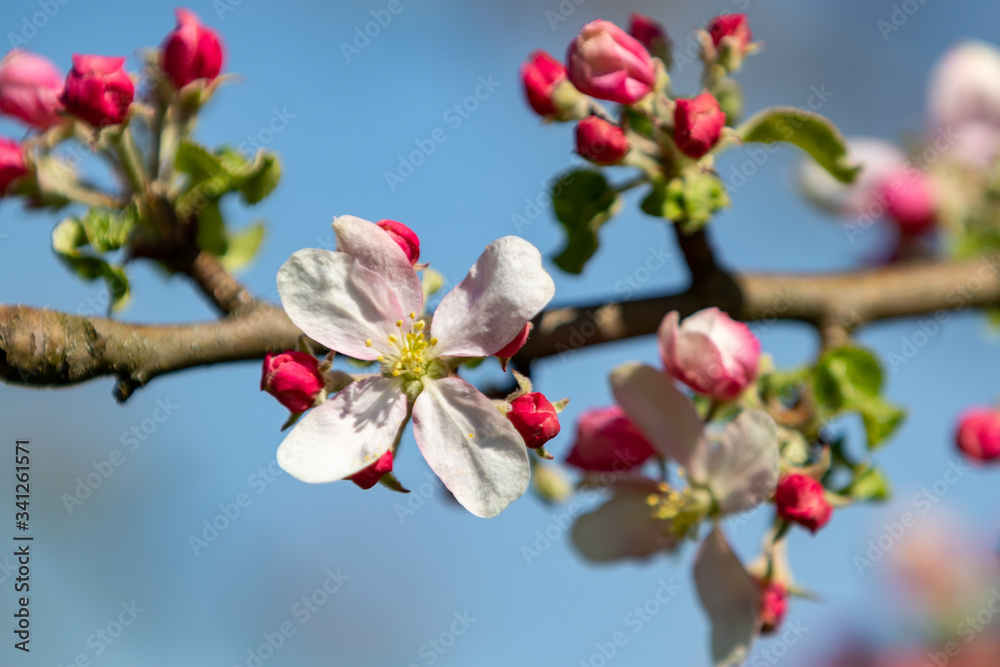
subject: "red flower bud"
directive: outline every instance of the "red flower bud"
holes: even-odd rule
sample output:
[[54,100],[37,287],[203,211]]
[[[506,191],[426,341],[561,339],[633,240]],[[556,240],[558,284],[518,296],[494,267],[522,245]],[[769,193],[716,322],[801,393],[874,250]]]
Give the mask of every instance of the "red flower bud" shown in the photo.
[[667,56],[668,47],[670,40],[662,24],[649,17],[637,12],[632,12],[630,16],[630,24],[629,33],[652,54],[665,60]]
[[779,515],[787,521],[800,524],[815,533],[830,520],[833,508],[825,498],[823,485],[811,477],[797,472],[783,478],[777,486],[775,493],[775,501]]
[[0,112],[21,119],[29,125],[38,129],[45,130],[59,123],[61,119],[58,112],[62,107],[57,98],[63,86],[63,78],[53,64],[44,57],[19,49],[13,49],[0,62]]
[[393,470],[394,457],[391,450],[386,452],[374,463],[348,478],[361,488],[366,490],[371,488],[380,481],[385,474]]
[[991,462],[1000,457],[1000,410],[985,408],[972,408],[965,412],[960,418],[956,434],[956,444],[958,448],[966,457],[979,462]]
[[674,116],[675,126],[674,139],[681,151],[693,158],[698,159],[710,151],[718,141],[726,121],[725,113],[721,109],[717,100],[712,94],[705,92],[692,99],[677,99]]
[[568,64],[568,76],[577,89],[596,98],[626,104],[631,104],[646,96],[652,89],[655,81],[655,70],[649,53],[640,42],[609,21],[598,20],[585,25],[579,34],[570,45],[567,56]]
[[393,220],[384,219],[375,223],[386,232],[399,246],[403,250],[411,264],[415,264],[418,261],[420,253],[420,242],[417,234],[404,224]]
[[542,50],[536,50],[531,53],[529,60],[522,64],[521,69],[522,80],[526,96],[533,110],[541,116],[547,116],[556,114],[558,110],[553,99],[553,94],[557,86],[567,78],[566,68],[546,52]]
[[935,226],[937,212],[936,198],[929,177],[918,170],[908,168],[887,175],[880,185],[878,195],[879,201],[884,202],[889,217],[897,226],[901,234],[908,236],[914,236],[927,232]]
[[264,360],[260,388],[273,396],[285,407],[293,413],[303,412],[312,407],[316,398],[324,387],[324,379],[319,370],[319,361],[312,355],[296,351],[287,351],[277,355],[267,354]]
[[0,196],[2,196],[12,182],[26,174],[26,168],[24,154],[22,146],[18,143],[12,140],[0,137]]
[[527,447],[533,449],[537,449],[556,436],[560,431],[560,425],[557,413],[553,405],[539,391],[523,395],[511,402],[511,407],[507,417],[524,440]]
[[195,14],[183,8],[179,8],[175,11],[178,23],[177,27],[168,35],[162,47],[162,68],[174,83],[175,87],[180,88],[197,79],[213,80],[218,76],[222,68],[223,54],[221,43],[217,33],[203,25]]
[[134,87],[129,75],[122,70],[125,58],[73,54],[73,68],[67,76],[64,88],[59,99],[69,113],[97,128],[121,123],[126,117],[134,95]]
[[597,164],[608,165],[619,162],[630,150],[630,144],[623,129],[600,118],[592,115],[580,121],[576,129],[576,137],[577,151],[580,155]]
[[502,360],[506,360],[512,357],[523,347],[527,340],[532,327],[532,323],[528,322],[517,336],[513,339],[494,355]]
[[773,581],[769,582],[759,581],[761,592],[761,604],[760,617],[762,634],[771,634],[777,631],[783,622],[788,610],[788,592],[785,586]]
[[733,47],[742,54],[752,41],[752,35],[747,16],[743,14],[727,14],[712,19],[708,25],[708,30],[714,44],[718,48],[724,39],[729,38]]
[[654,455],[653,447],[645,437],[618,406],[589,410],[579,418],[576,431],[576,439],[565,462],[585,471],[598,472],[610,471],[624,472],[642,464]]

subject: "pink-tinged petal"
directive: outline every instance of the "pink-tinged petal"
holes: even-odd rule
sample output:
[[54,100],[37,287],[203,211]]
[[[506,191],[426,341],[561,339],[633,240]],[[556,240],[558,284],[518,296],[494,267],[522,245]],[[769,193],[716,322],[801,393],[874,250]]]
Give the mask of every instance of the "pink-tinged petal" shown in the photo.
[[612,497],[596,510],[577,519],[572,530],[572,539],[575,546],[584,558],[594,562],[605,563],[629,558],[643,559],[661,551],[672,551],[677,544],[670,522],[653,518],[651,509],[646,500],[649,495],[658,491],[658,485],[654,480],[641,479],[630,482],[615,485]]
[[393,291],[404,313],[414,312],[418,315],[422,313],[424,297],[420,280],[406,254],[394,240],[391,235],[374,223],[352,216],[340,216],[335,219],[333,226],[337,240],[337,251],[345,253],[356,259],[363,266],[379,275]]
[[460,504],[476,516],[490,518],[497,515],[527,490],[530,476],[527,449],[513,425],[502,416],[490,400],[464,380],[452,377],[438,380],[424,379],[424,389],[417,399],[413,411],[414,434],[419,448],[428,464]]
[[848,158],[852,163],[861,165],[862,170],[853,184],[845,184],[838,181],[812,159],[804,160],[799,167],[798,181],[803,193],[817,206],[832,213],[856,218],[860,221],[870,222],[881,215],[882,209],[877,196],[877,189],[887,175],[906,166],[907,157],[899,147],[882,139],[866,137],[853,137],[848,140]]
[[718,432],[706,434],[700,441],[691,459],[689,471],[691,480],[708,486],[723,513],[734,513],[745,511],[761,504],[771,496],[779,480],[780,452],[776,425],[770,416],[759,410],[744,410],[738,417]]
[[312,483],[332,482],[355,474],[377,461],[392,445],[407,416],[407,403],[400,380],[378,377],[370,377],[349,385],[336,396],[306,414],[282,442],[277,453],[277,460],[282,469],[302,481]]
[[556,290],[552,279],[542,266],[542,257],[533,245],[519,237],[507,236],[495,241],[488,246],[460,284],[444,297],[434,314],[431,333],[438,339],[437,352],[440,356],[473,357],[491,356],[512,341],[530,319],[549,303]]
[[[293,254],[280,269],[277,276],[277,284],[283,306],[290,319],[309,337],[337,352],[360,359],[373,360],[389,350],[388,336],[396,331],[395,322],[403,318],[403,312],[392,290],[383,279],[346,254],[320,249],[303,249]],[[372,340],[372,347],[366,346],[365,340]]]
[[703,433],[703,423],[689,398],[679,391],[667,375],[649,366],[633,363],[618,367],[611,373],[611,382],[615,398],[633,423],[645,434],[661,456],[668,457],[686,467]]
[[720,529],[716,526],[699,548],[694,565],[694,576],[700,600],[710,619],[712,627],[712,653],[716,667],[727,667],[740,664],[746,659],[759,631],[758,613],[761,602],[761,593],[757,582],[744,568],[730,548]]

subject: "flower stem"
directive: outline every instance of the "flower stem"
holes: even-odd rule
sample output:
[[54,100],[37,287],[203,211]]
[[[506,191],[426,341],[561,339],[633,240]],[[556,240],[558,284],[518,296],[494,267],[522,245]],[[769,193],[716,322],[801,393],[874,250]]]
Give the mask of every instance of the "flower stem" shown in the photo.
[[147,175],[144,167],[141,153],[136,145],[129,129],[125,127],[110,135],[110,142],[121,167],[132,190],[139,195],[147,191]]

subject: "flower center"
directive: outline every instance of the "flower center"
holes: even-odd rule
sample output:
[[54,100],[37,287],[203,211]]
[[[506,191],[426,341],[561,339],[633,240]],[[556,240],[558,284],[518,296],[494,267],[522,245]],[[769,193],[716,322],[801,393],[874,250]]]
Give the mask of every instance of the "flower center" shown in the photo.
[[[425,329],[427,324],[422,320],[417,320],[416,312],[411,312],[408,317],[413,322],[408,326],[409,331],[404,334],[404,320],[397,320],[396,325],[398,332],[387,336],[391,352],[387,355],[380,355],[377,360],[382,363],[382,374],[387,377],[399,377],[408,382],[415,381],[428,374],[434,361],[433,348],[437,342],[437,338],[430,338]],[[365,343],[371,347],[370,340]]]

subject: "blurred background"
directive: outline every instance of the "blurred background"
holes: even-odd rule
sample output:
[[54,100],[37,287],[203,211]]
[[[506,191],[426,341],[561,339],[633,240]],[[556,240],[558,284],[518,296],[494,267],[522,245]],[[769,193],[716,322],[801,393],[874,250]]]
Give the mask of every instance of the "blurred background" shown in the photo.
[[[689,577],[691,550],[645,563],[597,567],[582,562],[568,543],[566,512],[527,496],[492,521],[478,520],[446,499],[407,434],[397,464],[398,477],[415,492],[406,498],[378,487],[365,493],[351,484],[309,486],[289,478],[273,464],[285,410],[258,389],[258,363],[195,370],[156,380],[121,407],[112,401],[110,379],[54,392],[0,386],[1,498],[9,509],[13,438],[33,442],[32,653],[12,649],[13,586],[8,547],[0,548],[1,664],[134,666],[375,665],[708,665],[708,629]],[[276,193],[253,211],[231,206],[230,222],[268,221],[266,245],[242,278],[256,294],[274,299],[277,267],[296,249],[329,243],[333,215],[399,219],[420,233],[423,258],[457,282],[489,241],[510,233],[525,237],[550,257],[562,244],[551,212],[533,210],[554,174],[574,164],[571,125],[543,126],[523,101],[517,67],[534,47],[561,55],[582,24],[600,17],[625,25],[631,9],[662,20],[682,53],[693,31],[721,12],[747,11],[755,37],[767,45],[741,73],[749,112],[774,104],[802,106],[818,88],[829,94],[820,111],[847,133],[896,139],[922,128],[926,76],[937,57],[962,37],[1000,42],[1000,6],[993,0],[905,2],[878,0],[806,3],[789,0],[678,1],[520,0],[490,3],[401,1],[403,10],[367,42],[354,40],[387,0],[345,2],[202,0],[187,6],[225,38],[226,70],[241,76],[206,108],[197,135],[206,144],[258,141],[281,154],[285,175]],[[812,665],[846,643],[906,643],[921,630],[903,610],[888,556],[862,569],[857,562],[904,512],[914,512],[922,525],[963,523],[970,540],[989,550],[999,535],[997,471],[969,469],[949,484],[954,416],[968,404],[993,402],[1000,388],[997,342],[979,313],[956,314],[907,363],[887,368],[888,396],[912,409],[909,421],[892,443],[877,455],[896,487],[891,504],[842,511],[817,538],[796,530],[789,540],[796,579],[822,596],[822,604],[794,600],[789,617],[798,634],[758,644],[750,665]],[[800,155],[791,147],[772,154],[739,188],[712,231],[726,263],[739,269],[826,270],[855,267],[879,253],[885,241],[875,228],[851,243],[840,223],[813,210],[795,191],[791,172]],[[138,70],[137,48],[157,45],[174,25],[172,1],[6,0],[0,6],[0,35],[69,68],[71,52],[129,56],[128,70]],[[88,314],[104,313],[108,297],[103,285],[75,281],[49,250],[55,218],[0,201],[0,301]],[[641,296],[683,287],[686,273],[666,228],[638,212],[633,191],[622,214],[602,231],[602,247],[581,278],[556,271],[557,304],[621,298],[615,287],[662,245],[674,258],[643,285]],[[626,359],[657,360],[654,340],[640,339],[547,360],[536,367],[535,384],[552,398],[570,397],[563,434],[549,448],[559,456],[570,447],[573,420],[582,409],[610,402],[606,371]],[[214,317],[191,285],[133,266],[133,302],[120,316],[136,322],[183,322]],[[804,362],[817,352],[814,331],[794,323],[754,327],[780,366]],[[915,319],[869,327],[860,342],[896,355],[921,327]],[[385,176],[438,127],[448,136],[413,174],[391,187]],[[741,555],[754,557],[766,518],[764,513],[728,531]],[[117,449],[124,460],[80,504],[65,502]],[[681,588],[673,600],[639,622],[633,612],[673,579]],[[500,84],[465,118],[448,112],[479,87],[482,76]],[[675,78],[678,91],[696,93],[698,67],[689,64]],[[748,156],[731,150],[718,166],[727,183]],[[628,642],[602,663],[599,646],[621,630]],[[242,492],[252,501],[234,518],[219,520]],[[0,133],[20,138],[23,128],[3,120]],[[927,513],[916,498],[925,488],[933,491]],[[495,366],[475,377],[500,377]],[[532,221],[515,229],[514,215]]]

